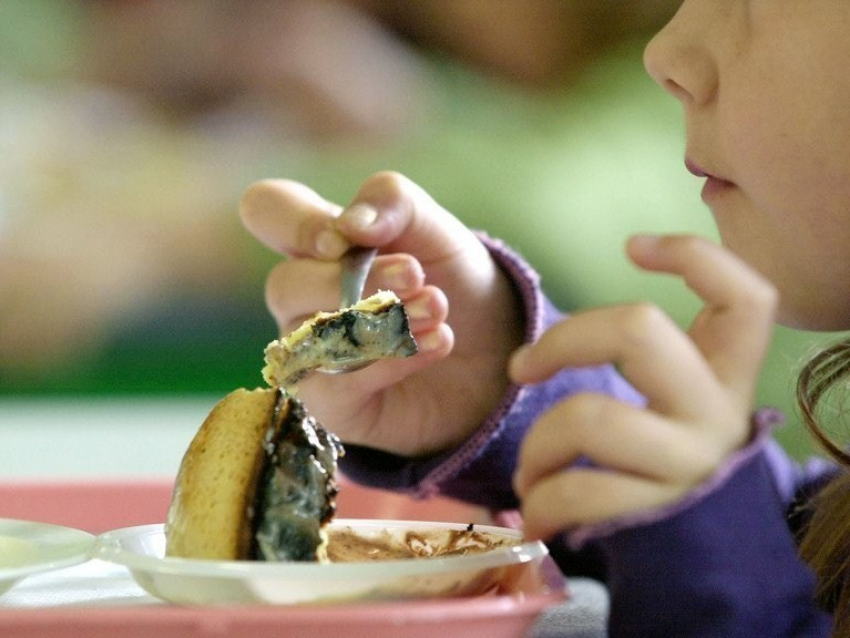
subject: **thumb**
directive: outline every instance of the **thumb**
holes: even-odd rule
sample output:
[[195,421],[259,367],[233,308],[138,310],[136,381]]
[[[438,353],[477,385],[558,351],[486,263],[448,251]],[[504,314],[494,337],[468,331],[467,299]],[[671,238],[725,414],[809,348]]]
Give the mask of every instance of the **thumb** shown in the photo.
[[336,227],[354,243],[369,246],[382,246],[387,251],[414,254],[421,262],[438,261],[453,256],[473,243],[478,243],[473,234],[456,218],[444,209],[420,187],[402,175],[394,172],[383,172],[371,176],[361,187],[350,204],[336,220]]

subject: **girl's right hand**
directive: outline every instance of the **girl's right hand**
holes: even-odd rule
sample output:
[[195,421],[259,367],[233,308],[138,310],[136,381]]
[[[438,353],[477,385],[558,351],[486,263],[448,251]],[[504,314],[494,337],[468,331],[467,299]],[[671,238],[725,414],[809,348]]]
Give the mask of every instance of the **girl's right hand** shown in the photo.
[[339,256],[351,245],[377,246],[380,250],[367,282],[365,296],[379,288],[393,289],[405,304],[421,352],[409,358],[380,361],[362,371],[341,375],[314,374],[298,384],[298,393],[313,414],[344,441],[411,457],[430,454],[455,446],[468,437],[497,405],[509,382],[506,373],[508,356],[522,341],[524,328],[521,309],[511,285],[477,237],[415,184],[395,173],[380,173],[367,179],[346,209],[327,201],[302,184],[284,180],[268,180],[251,185],[245,194],[240,208],[244,224],[259,240],[288,257],[270,273],[266,287],[267,304],[283,335],[317,311],[337,308],[340,276]]

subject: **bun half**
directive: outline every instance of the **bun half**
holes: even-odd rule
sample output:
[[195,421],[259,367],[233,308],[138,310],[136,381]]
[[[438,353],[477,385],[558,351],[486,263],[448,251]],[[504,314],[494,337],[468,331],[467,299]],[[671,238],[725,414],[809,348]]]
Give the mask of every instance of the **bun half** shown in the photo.
[[284,391],[273,389],[239,390],[229,394],[215,406],[200,428],[185,454],[178,473],[165,528],[167,556],[217,560],[327,561],[327,536],[325,528],[335,514],[337,490],[336,477],[337,459],[345,452],[338,438],[326,431],[306,410],[303,403]]
[[178,473],[166,523],[167,556],[223,560],[248,559],[253,542],[252,524],[255,494],[264,466],[266,454],[262,443],[272,421],[279,392],[270,388],[252,390],[240,389],[231,392],[216,405],[207,417],[186,451]]

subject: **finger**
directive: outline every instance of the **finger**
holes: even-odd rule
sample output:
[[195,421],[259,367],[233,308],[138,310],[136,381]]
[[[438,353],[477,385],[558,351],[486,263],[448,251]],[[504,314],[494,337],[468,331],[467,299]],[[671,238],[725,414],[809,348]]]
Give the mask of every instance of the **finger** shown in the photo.
[[402,300],[408,317],[411,331],[415,335],[434,329],[437,325],[446,321],[448,317],[448,301],[444,293],[438,288],[431,286],[426,286],[415,296]]
[[341,207],[326,200],[303,184],[289,180],[263,180],[249,186],[240,203],[240,215],[245,226],[257,239],[277,252],[298,257],[307,256],[337,259],[351,244],[334,226],[334,221],[341,211]]
[[524,534],[529,538],[547,539],[561,531],[602,522],[632,513],[656,508],[674,501],[682,495],[686,488],[658,482],[647,478],[586,468],[577,468],[550,476],[534,485],[522,501],[522,513],[524,521]]
[[560,472],[581,457],[606,468],[650,479],[696,484],[711,472],[717,461],[710,445],[697,445],[690,431],[675,425],[653,413],[600,394],[587,393],[576,395],[560,403],[539,418],[522,443],[514,481],[518,495],[523,498],[529,489],[547,475]]
[[312,316],[319,310],[331,311],[339,307],[340,268],[338,262],[326,262],[310,259],[296,259],[280,263],[271,270],[266,280],[265,295],[266,305],[280,328],[282,335],[292,331],[304,320]]
[[[433,200],[424,190],[402,175],[392,172],[383,172],[372,176],[363,184],[349,206],[338,219],[337,227],[356,244],[386,246],[386,250],[414,254],[424,263],[441,260],[471,246],[478,246],[478,250],[485,252],[473,234],[454,217]],[[374,210],[374,215],[365,214],[362,207]]]
[[[404,405],[394,407],[385,405],[383,401],[394,400],[410,406],[410,396],[404,393],[398,393],[385,397],[380,391],[397,384],[448,356],[454,347],[454,334],[448,324],[442,323],[431,330],[417,336],[418,351],[414,356],[398,359],[388,359],[375,362],[366,369],[341,375],[314,374],[299,382],[299,394],[311,408],[319,420],[330,425],[340,420],[351,420],[354,414],[363,414],[363,423],[375,422],[379,415],[368,412],[385,410],[391,413],[405,409]],[[389,449],[403,450],[416,448],[416,442],[404,428],[396,428],[397,439],[383,435],[381,443]],[[353,443],[370,443],[374,448],[376,441],[367,434],[347,439]],[[328,396],[343,396],[347,399],[342,407],[333,401],[328,401]]]
[[769,344],[778,298],[775,288],[759,274],[731,252],[707,240],[688,236],[657,237],[640,236],[631,239],[628,245],[629,255],[637,265],[650,270],[672,273],[681,276],[689,288],[705,301],[706,305],[689,332],[691,337],[708,361],[717,377],[727,385],[733,385],[748,393],[754,384]]
[[616,364],[627,379],[648,399],[650,407],[661,412],[685,418],[705,414],[718,400],[718,389],[711,370],[696,347],[674,322],[656,307],[649,304],[633,304],[599,309],[576,314],[553,326],[543,334],[537,343],[521,348],[510,360],[510,373],[515,380],[522,383],[533,383],[548,378],[564,367],[580,367],[611,363]]
[[423,267],[413,255],[395,253],[386,255],[379,255],[372,264],[365,283],[363,295],[367,296],[381,290],[392,290],[403,302],[421,292],[425,282],[425,273]]
[[[432,329],[417,335],[417,354],[410,357],[399,359],[387,359],[376,362],[370,369],[369,374],[362,376],[363,380],[373,389],[382,389],[394,385],[449,355],[454,345],[454,333],[448,324],[440,323]],[[411,397],[405,396],[401,399],[408,402]]]
[[[267,277],[266,288],[266,304],[281,326],[294,328],[302,320],[321,310],[332,311],[338,308],[341,271],[339,262],[329,262],[305,258],[284,261],[273,268]],[[405,254],[379,255],[375,260],[365,282],[363,296],[368,296],[380,290],[393,290],[404,304],[410,319],[431,322],[422,325],[432,325],[436,321],[444,321],[448,312],[448,303],[442,291],[424,285],[425,275],[422,266],[414,257]]]

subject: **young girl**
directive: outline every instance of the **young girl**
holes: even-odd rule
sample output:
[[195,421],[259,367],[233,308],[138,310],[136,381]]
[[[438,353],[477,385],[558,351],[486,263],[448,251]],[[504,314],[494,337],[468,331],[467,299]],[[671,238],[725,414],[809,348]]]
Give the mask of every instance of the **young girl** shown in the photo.
[[[835,471],[820,461],[799,468],[768,437],[777,415],[767,409],[752,413],[754,388],[774,320],[809,329],[833,330],[850,327],[850,204],[850,3],[842,0],[685,0],[676,16],[646,49],[648,72],[684,107],[687,135],[686,167],[705,183],[702,195],[717,222],[724,248],[690,236],[639,236],[628,242],[627,253],[638,267],[681,277],[705,304],[686,333],[650,303],[611,307],[562,316],[544,299],[533,270],[504,244],[468,230],[407,179],[388,172],[369,178],[344,211],[296,182],[271,181],[254,184],[243,197],[242,216],[250,231],[289,258],[268,277],[267,302],[283,333],[317,309],[336,305],[340,256],[351,243],[381,247],[368,286],[394,289],[405,302],[422,352],[407,360],[381,362],[361,372],[342,376],[312,375],[299,390],[318,418],[347,441],[346,473],[361,481],[425,496],[439,492],[501,510],[521,507],[527,536],[545,538],[564,572],[604,578],[611,591],[610,636],[850,636],[846,557],[850,548],[850,479],[838,478],[816,498]],[[850,348],[840,348],[816,359],[800,379],[804,415],[815,429],[818,400],[849,368]],[[815,575],[799,556],[795,545],[814,510],[804,549],[821,576],[823,599],[835,614],[835,621],[818,607]]]

